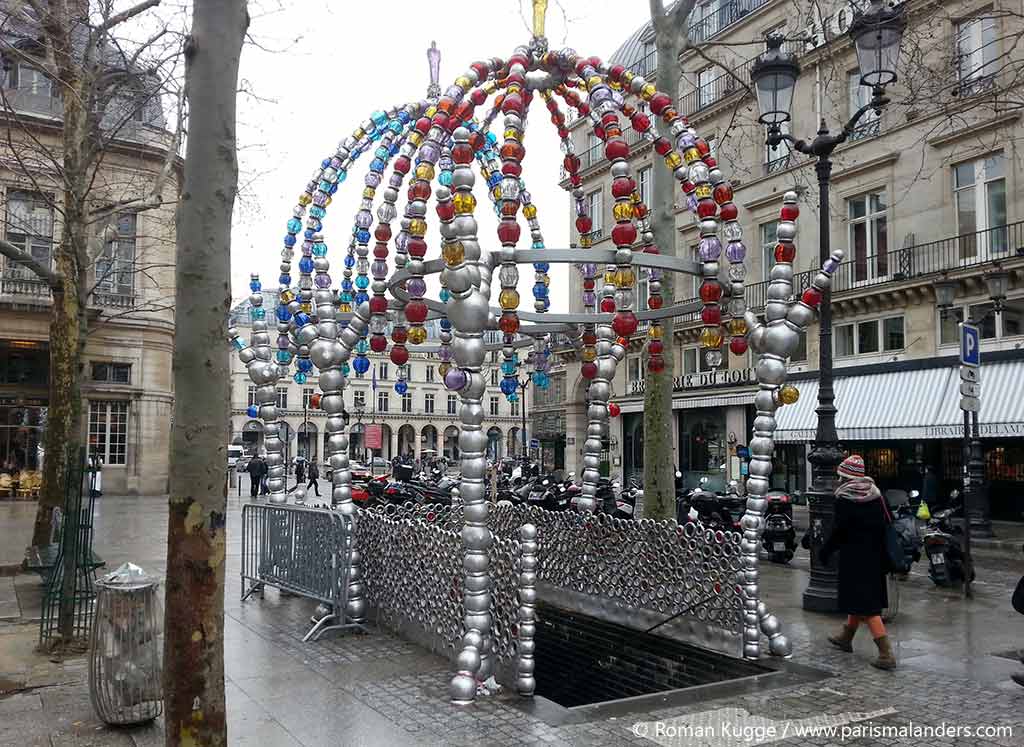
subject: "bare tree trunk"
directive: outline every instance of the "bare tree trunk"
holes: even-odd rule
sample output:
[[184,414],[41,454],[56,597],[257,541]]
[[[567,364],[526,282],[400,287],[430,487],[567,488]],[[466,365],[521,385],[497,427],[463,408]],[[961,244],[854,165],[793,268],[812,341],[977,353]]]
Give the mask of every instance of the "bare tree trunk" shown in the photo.
[[248,23],[247,0],[195,0],[191,33],[186,45],[186,88],[190,114],[184,185],[178,210],[176,291],[175,398],[171,461],[164,660],[167,746],[227,744],[224,685],[223,612],[227,482],[226,461],[229,415],[229,364],[226,329],[230,303],[230,237],[232,213],[237,187],[236,132],[236,95],[241,48]]
[[[673,319],[664,320],[664,369],[659,373],[645,372],[644,419],[644,518],[659,520],[675,517],[675,451],[673,447],[673,424],[672,396],[674,372],[674,354]],[[694,0],[681,0],[669,11],[665,11],[660,0],[650,0],[657,58],[656,88],[677,100],[680,70],[678,58],[687,40],[687,22]],[[653,175],[651,217],[656,241],[661,255],[676,256],[674,209],[676,182],[671,171],[656,162]],[[674,278],[672,272],[665,272],[662,278],[662,294],[667,306],[674,303]],[[671,133],[660,117],[655,119],[659,135],[673,140]]]

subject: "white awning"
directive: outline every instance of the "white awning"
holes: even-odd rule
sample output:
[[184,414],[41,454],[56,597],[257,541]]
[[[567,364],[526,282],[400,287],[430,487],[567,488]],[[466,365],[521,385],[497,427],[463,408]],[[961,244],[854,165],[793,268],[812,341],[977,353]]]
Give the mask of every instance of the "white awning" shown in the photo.
[[[709,392],[700,396],[681,396],[677,393],[673,398],[673,410],[734,406],[752,406],[756,389],[750,389],[742,392],[732,392],[716,394]],[[641,412],[644,408],[644,399],[640,397],[634,401],[620,402],[622,413],[632,413]]]
[[[906,371],[894,371],[868,375],[840,376],[835,379],[836,426],[840,441],[930,439],[957,438],[961,436],[963,419],[960,409],[959,372],[957,366]],[[979,415],[981,437],[1024,437],[1024,360],[983,364],[981,371],[981,411]],[[778,409],[775,439],[780,443],[813,441],[815,435],[818,380],[793,382],[800,392],[798,403]]]

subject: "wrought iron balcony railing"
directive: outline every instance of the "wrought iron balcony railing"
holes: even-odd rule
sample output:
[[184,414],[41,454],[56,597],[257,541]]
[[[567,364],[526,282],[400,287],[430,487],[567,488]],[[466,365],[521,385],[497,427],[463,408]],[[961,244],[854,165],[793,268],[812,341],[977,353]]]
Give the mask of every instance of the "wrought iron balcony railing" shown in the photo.
[[[695,44],[709,39],[731,25],[757,9],[767,4],[771,0],[728,0],[720,5],[716,10],[705,15],[691,24],[688,29],[691,42]],[[701,11],[695,10],[695,14]]]

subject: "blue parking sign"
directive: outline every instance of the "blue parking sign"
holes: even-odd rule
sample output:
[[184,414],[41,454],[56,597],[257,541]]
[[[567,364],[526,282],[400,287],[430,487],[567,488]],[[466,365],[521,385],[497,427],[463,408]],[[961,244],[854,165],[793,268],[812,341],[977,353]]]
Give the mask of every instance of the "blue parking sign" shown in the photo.
[[972,324],[964,322],[959,324],[960,338],[960,361],[962,365],[974,367],[980,366],[980,336],[978,327]]

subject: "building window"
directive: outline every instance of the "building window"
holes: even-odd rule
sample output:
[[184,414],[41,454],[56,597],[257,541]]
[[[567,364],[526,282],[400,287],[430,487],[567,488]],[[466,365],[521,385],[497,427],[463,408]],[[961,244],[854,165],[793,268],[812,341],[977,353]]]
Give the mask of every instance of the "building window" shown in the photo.
[[457,397],[453,394],[449,394],[447,397],[447,415],[455,415],[457,406]]
[[256,405],[256,387],[253,385],[249,385],[247,388],[247,407],[250,407]]
[[303,409],[308,409],[312,407],[311,401],[315,390],[312,388],[303,388],[302,395]]
[[511,412],[512,417],[518,417],[520,413],[519,408],[520,404],[518,400],[510,402]]
[[[855,113],[870,102],[872,95],[871,87],[861,85],[861,74],[859,69],[848,72],[847,76],[848,88],[848,116],[852,118]],[[880,133],[880,122],[878,113],[873,109],[868,109],[862,116],[850,137],[853,140],[876,136]]]
[[[49,200],[42,195],[19,191],[8,191],[7,198],[6,240],[31,256],[42,266],[49,268],[52,263],[53,221],[53,209]],[[37,276],[31,271],[8,259],[5,262],[4,275],[9,278],[29,280],[37,280]]]
[[657,66],[657,49],[653,40],[651,41],[645,41],[642,46],[643,55],[640,61],[634,66],[633,71],[642,76],[648,76],[656,70]]
[[499,398],[496,396],[491,396],[489,399],[489,412],[492,417],[497,417],[499,412]]
[[695,347],[682,349],[682,371],[684,375],[689,374],[704,373],[719,370],[725,371],[730,369],[730,356],[728,352],[727,345],[722,350],[723,354],[722,359],[722,364],[715,369],[707,365],[702,349]]
[[589,215],[591,219],[591,238],[595,241],[599,240],[603,234],[603,211],[602,190],[596,190],[587,194],[587,207]]
[[638,172],[638,189],[642,203],[650,208],[651,205],[653,182],[652,166],[647,166],[642,168]]
[[365,397],[366,393],[365,390],[359,389],[353,391],[353,404],[354,408],[365,408]]
[[875,319],[847,324],[836,325],[834,329],[834,353],[836,357],[845,357],[883,352],[903,351],[905,344],[904,317],[900,315],[881,319]]
[[[791,155],[791,144],[786,140],[782,140],[779,144],[773,147],[766,142],[764,155],[765,173],[770,174],[782,171],[789,168]],[[790,134],[790,121],[781,122],[779,128],[781,133],[786,135]],[[765,137],[767,140],[767,127],[765,130]]]
[[378,378],[382,380],[387,380],[389,376],[389,367],[388,363],[383,361],[378,363]]
[[132,296],[134,289],[135,255],[136,249],[137,215],[133,213],[126,213],[118,216],[115,222],[117,236],[104,244],[104,249],[96,261],[95,270],[95,292],[112,294],[122,296]]
[[648,268],[640,267],[636,275],[635,298],[635,308],[639,311],[647,311],[649,308],[649,285],[650,281]]
[[402,413],[407,414],[412,412],[412,394],[407,391],[402,395],[401,402],[401,409]]
[[797,346],[790,357],[790,362],[795,363],[807,362],[807,335],[806,330],[800,330]]
[[90,400],[88,429],[89,437],[88,451],[90,456],[99,456],[105,465],[126,465],[127,441],[128,401],[114,401]]
[[91,377],[92,381],[118,384],[129,384],[131,376],[131,364],[127,363],[99,362],[93,362],[91,365]]
[[887,235],[887,205],[886,192],[882,190],[847,199],[849,226],[849,240],[850,250],[847,255],[852,259],[854,282],[864,282],[889,275]]
[[425,381],[428,383],[433,383],[435,374],[435,367],[432,365],[427,365],[425,371]]
[[379,391],[377,394],[377,410],[382,413],[387,413],[389,410],[389,392],[385,391]]
[[976,17],[956,24],[956,64],[959,83],[958,94],[962,96],[969,96],[986,90],[992,87],[995,77],[998,43],[996,29],[996,19],[992,17]]
[[288,389],[280,387],[276,389],[277,407],[283,410],[288,408]]
[[411,372],[411,364],[406,363],[398,367],[398,374],[399,378],[408,381],[412,381]]
[[986,259],[989,254],[1005,253],[1009,247],[1009,238],[1007,228],[1007,208],[1004,153],[999,152],[984,158],[955,165],[953,169],[953,184],[957,213],[958,249],[960,260]]
[[770,277],[771,270],[774,264],[774,249],[777,243],[777,231],[779,222],[776,220],[760,224],[760,236],[762,252],[763,280],[768,281]]
[[698,372],[697,364],[698,356],[698,348],[687,348],[682,350],[682,370],[683,374],[693,374]]
[[426,393],[424,396],[424,412],[427,414],[433,414],[434,412],[435,395],[432,393]]
[[60,99],[60,90],[44,72],[25,63],[11,63],[7,79],[9,88],[16,90],[20,93],[33,96]]
[[1024,297],[1006,298],[1003,312],[999,315],[991,314],[994,306],[989,302],[979,303],[939,310],[940,345],[959,344],[959,332],[958,325],[965,320],[965,311],[969,313],[971,319],[983,320],[979,326],[979,332],[982,339],[1000,339],[1024,335]]
[[491,369],[490,374],[490,386],[498,386],[498,369]]
[[627,359],[627,378],[630,383],[638,381],[642,378],[641,373],[641,361],[640,357],[631,357]]

